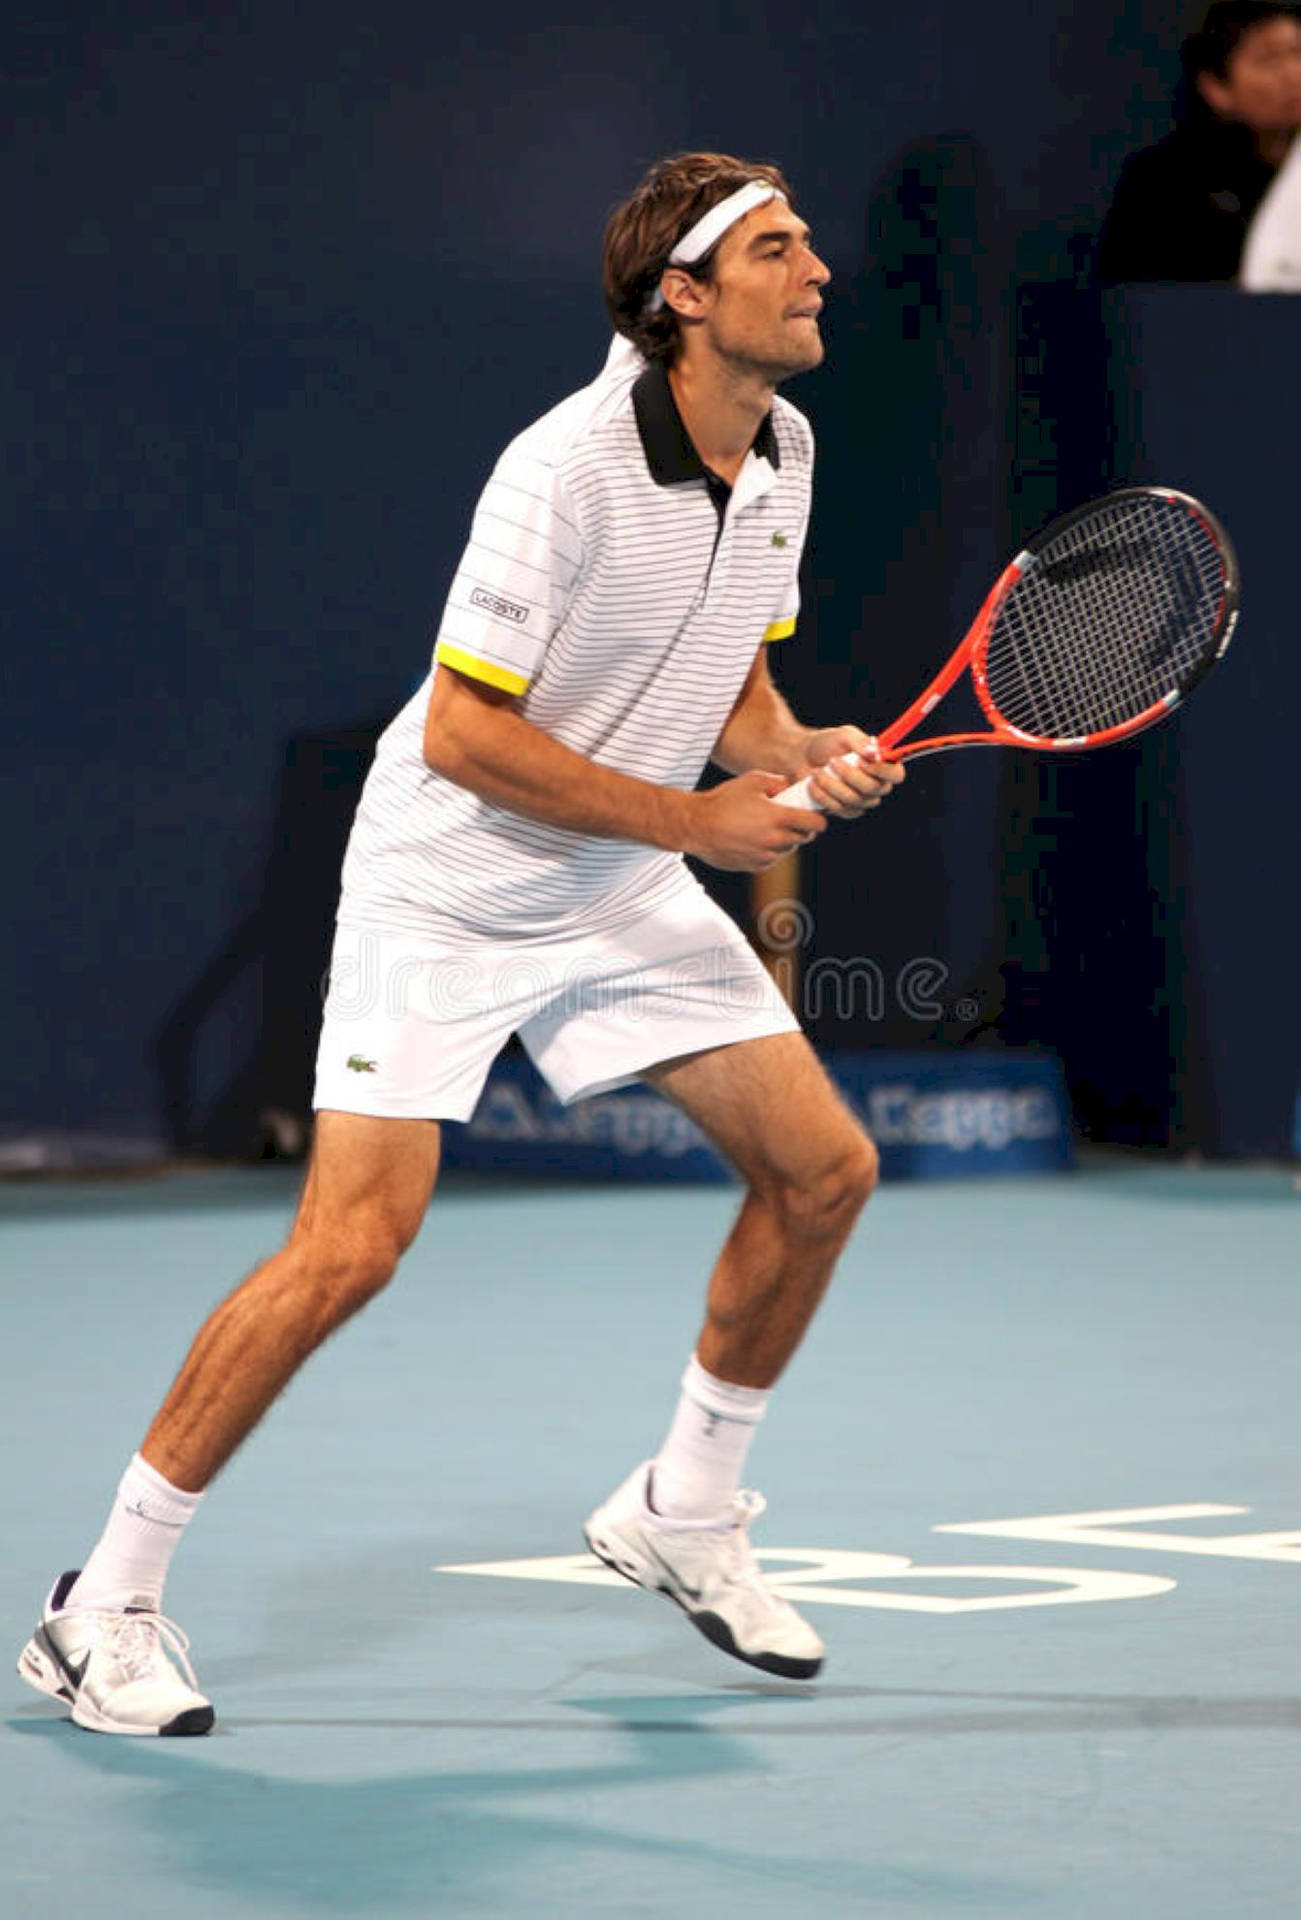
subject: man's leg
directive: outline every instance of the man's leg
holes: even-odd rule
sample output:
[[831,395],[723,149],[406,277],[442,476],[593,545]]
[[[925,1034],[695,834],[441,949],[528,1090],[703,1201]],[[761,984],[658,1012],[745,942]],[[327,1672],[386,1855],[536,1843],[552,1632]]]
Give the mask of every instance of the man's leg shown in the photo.
[[878,1178],[877,1149],[842,1102],[806,1040],[800,1034],[781,1034],[667,1063],[646,1077],[684,1109],[741,1173],[748,1189],[742,1208],[711,1276],[697,1356],[705,1371],[735,1385],[762,1390],[772,1387],[795,1351],[827,1287],[836,1262]]
[[104,1533],[80,1575],[67,1574],[56,1584],[37,1630],[20,1659],[19,1672],[35,1686],[70,1702],[77,1723],[95,1730],[145,1734],[207,1732],[214,1716],[185,1659],[184,1637],[161,1616],[162,1592],[170,1557],[204,1490],[315,1348],[383,1286],[420,1225],[438,1170],[439,1129],[435,1122],[386,1120],[326,1111],[319,1116],[312,1159],[295,1223],[285,1247],[255,1271],[207,1320],[121,1484]]
[[440,1129],[435,1121],[384,1119],[325,1111],[318,1116],[311,1162],[295,1222],[285,1247],[255,1271],[207,1320],[146,1436],[140,1452],[150,1467],[179,1489],[198,1493],[210,1483],[315,1348],[383,1288],[421,1224],[437,1176]]
[[798,1345],[877,1175],[877,1151],[837,1095],[802,1035],[779,1034],[667,1063],[646,1076],[696,1120],[744,1176],[747,1196],[710,1279],[703,1327],[665,1443],[588,1521],[586,1532],[592,1550],[626,1576],[673,1599],[715,1645],[767,1671],[805,1679],[819,1671],[823,1649],[817,1634],[760,1581],[744,1532],[759,1506],[737,1492],[744,1460],[771,1388]]

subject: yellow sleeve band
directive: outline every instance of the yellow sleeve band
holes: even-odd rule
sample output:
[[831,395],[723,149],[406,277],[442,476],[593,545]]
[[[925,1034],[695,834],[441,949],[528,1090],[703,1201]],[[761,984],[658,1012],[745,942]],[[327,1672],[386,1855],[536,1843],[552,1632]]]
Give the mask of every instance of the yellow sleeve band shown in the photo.
[[526,693],[529,683],[528,678],[515,672],[481,660],[451,645],[441,642],[434,648],[436,660],[471,678],[516,695]]
[[792,616],[773,623],[765,631],[763,635],[763,642],[768,643],[784,639],[790,637],[794,633],[797,622],[796,616]]

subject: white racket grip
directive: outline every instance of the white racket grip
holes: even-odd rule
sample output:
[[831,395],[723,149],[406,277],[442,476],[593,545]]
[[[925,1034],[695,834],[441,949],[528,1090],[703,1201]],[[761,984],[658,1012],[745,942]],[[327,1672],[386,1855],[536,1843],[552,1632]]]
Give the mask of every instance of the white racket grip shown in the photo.
[[[788,807],[824,811],[820,803],[810,795],[811,776],[791,785],[773,796],[775,803]],[[861,764],[861,756],[852,751],[842,755],[833,756],[839,760],[843,760],[847,765],[854,766]]]

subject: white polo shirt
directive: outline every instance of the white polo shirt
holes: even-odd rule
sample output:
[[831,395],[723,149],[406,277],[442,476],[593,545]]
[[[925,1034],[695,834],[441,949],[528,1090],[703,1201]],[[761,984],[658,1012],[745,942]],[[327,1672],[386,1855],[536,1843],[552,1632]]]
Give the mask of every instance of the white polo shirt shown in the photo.
[[1244,245],[1239,276],[1241,287],[1252,292],[1301,292],[1301,135],[1297,136],[1251,221]]
[[[789,402],[777,397],[731,489],[704,469],[680,419],[663,366],[632,360],[624,351],[592,384],[559,404],[508,445],[481,497],[437,636],[433,660],[518,695],[523,717],[599,765],[689,791],[700,779],[762,641],[793,632],[798,606],[798,571],[809,511],[814,443],[808,422]],[[430,685],[427,680],[382,736],[356,817],[344,868],[340,924],[416,932],[460,926],[493,936],[540,937],[626,921],[655,909],[684,879],[682,858],[634,842],[593,837],[542,824],[489,804],[430,769],[421,752]]]

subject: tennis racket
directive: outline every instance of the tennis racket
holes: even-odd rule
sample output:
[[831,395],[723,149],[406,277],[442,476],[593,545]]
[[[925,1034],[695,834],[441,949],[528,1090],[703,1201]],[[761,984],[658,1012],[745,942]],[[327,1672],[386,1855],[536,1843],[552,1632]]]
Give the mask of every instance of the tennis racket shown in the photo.
[[[1167,717],[1207,674],[1231,640],[1238,613],[1238,566],[1228,535],[1206,507],[1186,494],[1160,487],[1126,488],[1094,500],[1053,521],[1018,553],[995,583],[964,640],[922,694],[877,739],[881,759],[902,760],[966,746],[1012,746],[1055,752],[1089,750],[1129,738]],[[968,669],[988,731],[940,733],[906,741]],[[788,806],[816,807],[806,778],[774,797]]]

